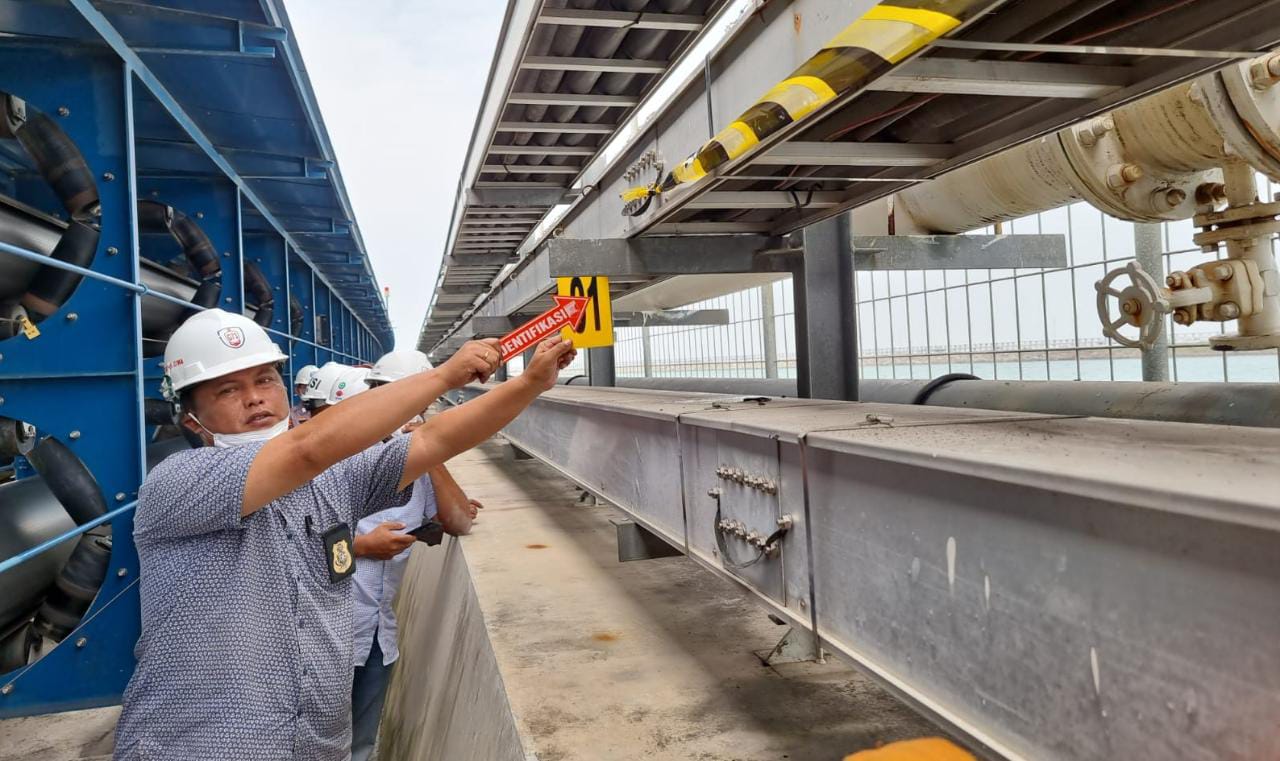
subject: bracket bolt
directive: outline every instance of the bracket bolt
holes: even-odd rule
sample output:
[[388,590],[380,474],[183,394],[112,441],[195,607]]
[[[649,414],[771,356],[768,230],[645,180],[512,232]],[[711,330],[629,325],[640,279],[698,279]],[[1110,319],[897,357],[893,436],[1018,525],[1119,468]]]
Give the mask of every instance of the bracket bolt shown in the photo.
[[224,300],[224,302],[228,304],[232,303],[232,298],[227,296]]
[[790,514],[785,514],[777,519],[776,524],[779,529],[791,530],[794,525],[794,517]]
[[70,116],[70,109],[66,106],[59,106],[57,109],[57,113],[59,116],[64,118]]
[[128,569],[123,567],[117,570],[117,576],[122,578],[128,576]]
[[1135,164],[1115,164],[1108,169],[1106,179],[1107,184],[1110,188],[1118,190],[1142,178],[1144,173],[1141,167]]
[[72,430],[68,435],[70,439],[74,440],[78,440],[81,436],[81,432],[78,430]]
[[109,246],[106,250],[107,256],[114,256],[119,253],[119,249],[114,246]]
[[102,180],[109,182],[114,181],[115,177],[114,173],[110,172],[104,172],[102,176]]
[[72,312],[67,314],[65,318],[67,322],[74,322],[78,320],[78,313]]
[[1170,188],[1164,191],[1162,198],[1169,209],[1173,209],[1184,203],[1187,197],[1186,192],[1178,188]]
[[126,496],[124,492],[119,492],[114,495],[115,500],[118,502],[123,502]]
[[1188,310],[1180,308],[1174,311],[1173,315],[1173,319],[1176,324],[1183,325],[1190,325],[1193,321],[1191,314]]
[[1185,276],[1183,272],[1172,272],[1166,278],[1166,284],[1171,288],[1181,288],[1184,284],[1184,280]]
[[1235,302],[1224,302],[1218,306],[1217,311],[1219,317],[1227,320],[1239,318],[1241,310]]
[[87,645],[88,639],[85,637],[81,637],[76,640],[75,644],[77,648],[83,648]]
[[719,488],[710,488],[707,493],[709,497],[717,498],[721,496],[722,492]]
[[11,683],[0,687],[0,694],[7,695],[12,693],[14,685]]
[[1217,279],[1221,281],[1226,281],[1232,278],[1234,271],[1229,265],[1224,263],[1216,265],[1212,268],[1212,275]]

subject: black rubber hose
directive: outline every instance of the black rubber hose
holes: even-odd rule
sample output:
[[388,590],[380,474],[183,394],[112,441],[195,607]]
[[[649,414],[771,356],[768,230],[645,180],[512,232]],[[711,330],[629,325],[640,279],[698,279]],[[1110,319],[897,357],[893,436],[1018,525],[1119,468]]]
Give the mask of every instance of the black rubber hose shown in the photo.
[[[79,149],[58,124],[44,114],[39,112],[30,114],[20,126],[13,130],[15,136],[35,163],[36,167],[73,219],[95,223],[99,215],[99,195],[93,174]],[[11,109],[14,100],[10,98]]]
[[923,405],[927,403],[932,394],[942,387],[954,381],[967,380],[981,380],[978,376],[965,373],[950,373],[935,378],[929,382],[917,392],[913,398],[911,403],[915,405]]
[[221,289],[222,285],[220,279],[210,279],[202,282],[193,296],[191,302],[197,306],[207,309],[217,306],[221,293]]
[[201,280],[208,280],[221,275],[221,263],[216,250],[211,241],[200,226],[183,212],[160,202],[141,199],[138,203],[138,222],[141,231],[154,233],[167,232],[179,243],[195,277]]
[[[78,274],[46,266],[39,269],[20,302],[33,322],[39,322],[56,312],[72,295],[83,278]],[[98,228],[77,221],[72,221],[51,253],[51,258],[88,269],[95,256],[100,236]]]
[[258,309],[253,321],[260,326],[267,327],[271,325],[274,315],[274,294],[271,286],[261,269],[255,263],[246,261],[244,267],[244,281],[246,289],[257,302]]
[[49,489],[57,498],[77,525],[81,525],[108,513],[108,508],[96,480],[85,464],[64,444],[56,438],[46,436],[31,452],[27,457],[34,469],[41,475]]
[[304,318],[304,310],[299,300],[295,297],[291,296],[290,301],[290,323],[291,333],[296,336],[301,334],[301,330]]
[[84,535],[81,539],[56,578],[53,586],[38,611],[33,626],[34,632],[59,643],[76,628],[96,596],[106,576],[109,567],[111,554],[111,538],[102,536]]
[[[25,101],[5,93],[5,130],[21,144],[70,216],[69,226],[50,255],[54,259],[84,268],[92,264],[99,241],[100,198],[92,172],[77,146],[56,122],[40,112],[28,113]],[[32,322],[39,322],[56,312],[73,294],[82,278],[75,273],[50,267],[41,267],[21,301]]]
[[153,398],[144,398],[144,419],[147,425],[174,425],[174,406],[169,402],[163,399]]

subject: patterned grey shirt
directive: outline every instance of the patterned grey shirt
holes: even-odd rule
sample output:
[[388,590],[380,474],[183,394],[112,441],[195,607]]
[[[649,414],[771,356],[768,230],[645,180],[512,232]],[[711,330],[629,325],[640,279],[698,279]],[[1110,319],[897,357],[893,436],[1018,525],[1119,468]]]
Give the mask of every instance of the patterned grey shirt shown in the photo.
[[261,445],[190,450],[170,456],[150,473],[140,491],[133,529],[141,564],[142,633],[135,651],[139,663],[125,693],[114,758],[118,761],[202,761],[206,759],[344,761],[350,755],[352,661],[352,577],[331,583],[321,534],[338,522],[353,528],[362,516],[405,503],[412,490],[397,491],[411,437],[399,437],[335,465],[310,482],[243,519],[240,513],[248,470]]

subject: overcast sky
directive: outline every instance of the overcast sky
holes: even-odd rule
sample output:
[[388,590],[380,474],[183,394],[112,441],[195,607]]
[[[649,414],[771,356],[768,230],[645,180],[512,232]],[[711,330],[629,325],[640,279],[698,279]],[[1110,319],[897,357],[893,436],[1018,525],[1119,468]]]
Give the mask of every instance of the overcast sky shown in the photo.
[[392,289],[390,314],[399,348],[413,348],[430,299],[447,233],[456,187],[505,8],[505,0],[291,0],[286,5],[379,283]]

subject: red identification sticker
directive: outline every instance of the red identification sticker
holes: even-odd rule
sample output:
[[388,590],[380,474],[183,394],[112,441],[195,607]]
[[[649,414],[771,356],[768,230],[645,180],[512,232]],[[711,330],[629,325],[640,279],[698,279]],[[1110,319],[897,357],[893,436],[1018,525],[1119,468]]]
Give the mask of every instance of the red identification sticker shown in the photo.
[[586,297],[571,297],[552,295],[556,306],[522,325],[500,339],[501,359],[504,363],[566,327],[577,328],[581,323],[590,299]]

